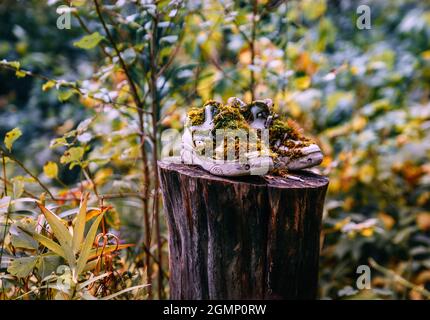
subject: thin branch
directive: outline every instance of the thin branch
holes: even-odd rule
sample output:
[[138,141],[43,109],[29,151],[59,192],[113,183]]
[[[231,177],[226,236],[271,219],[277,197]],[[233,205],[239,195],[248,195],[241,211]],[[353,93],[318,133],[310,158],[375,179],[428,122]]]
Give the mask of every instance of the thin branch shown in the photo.
[[163,75],[166,70],[168,69],[175,59],[177,54],[179,51],[182,45],[182,37],[178,42],[173,51],[170,55],[167,62],[161,67],[156,76],[158,78]]
[[[60,81],[62,80],[52,79],[40,74],[38,74],[28,70],[18,69],[14,67],[0,62],[0,67],[6,69],[16,72],[16,71],[20,71],[24,73],[28,76],[41,79],[45,81],[52,81],[59,86],[76,90],[77,93],[84,97],[87,97],[100,103],[107,104],[109,103],[102,98],[98,98],[93,95],[86,93],[83,88],[78,87],[75,83]],[[138,110],[138,107],[126,104],[116,102],[112,100],[108,102],[114,106],[115,106],[128,108]],[[143,110],[141,112],[149,114],[151,113]]]
[[4,189],[4,194],[6,197],[8,193],[7,184],[8,182],[6,172],[6,164],[5,155],[2,151],[2,163],[3,173]]
[[[123,192],[125,193],[118,192],[120,193],[106,194],[99,194],[99,198],[103,200],[117,199],[136,198],[141,199],[144,197],[138,192]],[[71,197],[67,198],[68,197],[61,198],[63,197],[58,197],[54,200],[57,201],[62,201],[66,202],[80,200],[75,197]]]
[[55,196],[53,195],[49,189],[44,183],[40,181],[40,179],[29,170],[27,169],[23,163],[11,154],[7,152],[0,145],[0,150],[3,154],[3,156],[7,156],[9,158],[14,162],[20,167],[29,175],[47,192],[51,199],[55,200]]
[[[74,12],[74,15],[77,19],[80,25],[85,32],[89,34],[93,34],[92,33],[86,25],[85,23],[78,13],[79,12]],[[98,45],[106,57],[108,57],[112,62],[112,56],[107,52],[106,48],[103,44],[103,42],[99,42],[99,44]]]
[[[24,189],[23,191],[23,195],[24,194],[29,197],[35,199],[40,199],[37,196]],[[8,183],[6,184],[12,187],[13,187],[13,184],[9,181],[5,179],[2,177],[0,177],[0,180],[4,182],[2,183]]]
[[158,259],[159,263],[158,278],[158,296],[161,300],[163,297],[163,284],[162,261],[163,256],[162,253],[162,247],[160,229],[159,202],[159,188],[158,165],[158,141],[157,137],[158,129],[157,125],[158,121],[159,100],[157,84],[158,78],[157,66],[158,54],[157,46],[158,18],[158,12],[157,9],[153,17],[152,30],[150,37],[150,60],[151,74],[149,87],[151,92],[152,122],[152,134],[154,138],[153,143],[153,152],[154,184],[153,213],[153,222],[155,219],[155,224],[157,244]]
[[418,292],[428,299],[430,299],[430,291],[426,290],[424,287],[416,285],[410,282],[404,278],[393,271],[382,266],[377,263],[374,259],[370,258],[369,259],[369,263],[372,267],[378,271],[391,278],[396,282],[404,286],[405,287]]
[[143,104],[139,97],[138,91],[136,85],[132,79],[131,75],[118,47],[115,42],[111,33],[108,28],[104,19],[101,13],[101,8],[98,0],[93,0],[96,10],[99,19],[102,25],[108,39],[115,51],[116,55],[125,74],[128,82],[132,91],[132,95],[134,98],[135,102],[139,109],[143,110]]
[[255,98],[255,92],[256,80],[254,68],[255,66],[255,59],[256,55],[255,46],[256,39],[257,23],[258,3],[257,0],[253,0],[252,28],[251,40],[249,44],[250,45],[251,55],[251,79],[250,88],[252,100],[256,99]]
[[[9,209],[8,207],[7,209],[6,216],[6,220],[4,228],[3,235],[1,250],[0,255],[0,264],[1,266],[5,245],[5,241],[7,233],[7,228],[9,221],[10,214]],[[4,195],[7,196],[7,185],[6,166],[5,155],[3,151],[2,153],[2,164],[3,168],[4,184]],[[2,289],[4,293],[4,287],[2,284]]]
[[[132,93],[133,98],[138,110],[139,129],[143,135],[144,131],[144,107],[143,100],[140,99],[136,85],[132,78],[127,66],[121,55],[121,53],[111,33],[108,28],[101,12],[101,8],[98,0],[93,0],[99,20],[102,25],[107,37],[117,56],[120,64],[124,72]],[[144,213],[144,223],[147,247],[149,247],[150,239],[148,241],[149,231],[149,218],[148,203],[147,199],[149,198],[149,170],[145,145],[145,140],[143,136],[141,136],[140,150],[143,161],[143,174],[144,178],[143,187],[143,192],[145,200],[142,200]],[[146,254],[147,278],[150,285],[151,283],[152,273],[152,269],[150,261],[150,256]],[[149,298],[152,298],[152,286],[149,286],[148,290]]]

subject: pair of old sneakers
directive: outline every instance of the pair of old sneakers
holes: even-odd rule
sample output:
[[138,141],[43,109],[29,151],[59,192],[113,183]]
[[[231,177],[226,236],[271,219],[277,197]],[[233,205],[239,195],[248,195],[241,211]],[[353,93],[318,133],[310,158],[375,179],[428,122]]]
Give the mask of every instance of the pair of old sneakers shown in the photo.
[[302,135],[299,128],[294,122],[281,120],[273,110],[272,99],[258,100],[246,105],[240,98],[231,97],[226,105],[213,100],[206,102],[202,108],[193,108],[188,113],[182,140],[181,158],[183,163],[198,165],[214,175],[225,176],[263,175],[276,170],[298,170],[312,167],[320,164],[323,158],[320,148],[310,139]]

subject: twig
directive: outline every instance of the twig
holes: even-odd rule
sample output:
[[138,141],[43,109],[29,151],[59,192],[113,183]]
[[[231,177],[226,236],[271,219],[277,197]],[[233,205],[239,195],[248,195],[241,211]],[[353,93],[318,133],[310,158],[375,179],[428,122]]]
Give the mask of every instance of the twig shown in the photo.
[[[91,32],[86,25],[80,16],[77,12],[74,12],[74,15],[77,19],[80,25],[86,33],[91,34]],[[100,43],[98,44],[100,48],[106,57],[108,57],[112,62],[112,56],[107,52],[106,48],[103,44],[102,42],[98,42]]]
[[[37,196],[24,189],[23,191],[23,195],[24,194],[31,198],[36,199],[40,199]],[[9,181],[5,179],[2,177],[0,177],[1,182],[2,181],[8,185],[12,187],[13,187],[13,184]]]
[[151,74],[149,87],[151,92],[152,120],[153,149],[154,186],[153,211],[153,222],[155,219],[155,224],[157,244],[158,259],[159,263],[158,274],[158,296],[161,300],[163,297],[163,291],[162,254],[162,247],[160,229],[159,204],[159,189],[158,166],[158,142],[157,135],[158,131],[157,128],[159,104],[157,84],[158,75],[157,68],[157,48],[158,16],[158,12],[157,9],[153,17],[152,30],[150,40],[150,58]]
[[[1,266],[5,245],[5,241],[7,233],[7,229],[10,215],[9,208],[7,208],[6,216],[6,220],[3,233],[3,237],[2,242],[0,256],[0,266]],[[5,155],[2,151],[2,164],[3,168],[4,186],[4,195],[7,196],[7,185],[6,166]],[[4,294],[4,286],[2,283],[2,290]]]
[[369,263],[373,268],[387,276],[391,278],[396,282],[410,289],[418,292],[422,295],[428,299],[430,299],[430,291],[426,290],[424,287],[415,285],[393,271],[382,266],[377,263],[373,258],[369,258]]
[[[89,98],[100,103],[107,104],[108,102],[103,99],[102,98],[98,98],[93,95],[83,92],[84,89],[79,87],[75,84],[70,82],[66,82],[60,81],[56,79],[52,79],[43,75],[32,72],[32,71],[20,69],[15,68],[9,65],[3,64],[0,63],[0,67],[6,69],[16,72],[18,70],[24,73],[28,76],[41,79],[45,81],[52,81],[58,85],[68,88],[76,90],[77,93],[84,97],[88,97]],[[138,110],[138,107],[126,104],[116,102],[111,100],[109,103],[114,106],[123,107]],[[148,113],[144,109],[142,113]]]
[[[130,87],[134,101],[137,107],[139,123],[139,129],[143,135],[144,132],[144,105],[139,96],[136,85],[133,80],[126,64],[121,55],[121,53],[113,38],[113,37],[108,28],[101,12],[101,9],[98,0],[93,0],[99,20],[102,25],[107,37],[117,56],[120,64],[124,72]],[[145,199],[149,199],[149,170],[145,146],[145,139],[141,136],[140,150],[143,161],[144,189],[143,191]],[[149,228],[149,219],[148,202],[147,200],[143,200],[143,204],[146,238],[148,246],[150,238],[148,242]],[[150,262],[150,256],[146,254],[147,274],[148,281],[151,285],[152,269]],[[152,296],[152,286],[149,286],[148,293],[150,299]]]
[[254,67],[255,67],[255,58],[256,54],[255,49],[256,34],[257,24],[257,20],[256,22],[257,16],[258,4],[257,0],[253,0],[253,5],[252,26],[252,30],[251,39],[249,43],[250,48],[251,52],[251,79],[250,88],[252,100],[256,99],[255,98],[255,87],[256,83]]
[[43,189],[47,192],[51,199],[55,200],[55,196],[54,196],[46,185],[40,181],[40,179],[27,169],[23,163],[11,154],[7,152],[0,146],[0,150],[2,153],[4,158],[4,156],[6,156],[12,160],[37,182]]

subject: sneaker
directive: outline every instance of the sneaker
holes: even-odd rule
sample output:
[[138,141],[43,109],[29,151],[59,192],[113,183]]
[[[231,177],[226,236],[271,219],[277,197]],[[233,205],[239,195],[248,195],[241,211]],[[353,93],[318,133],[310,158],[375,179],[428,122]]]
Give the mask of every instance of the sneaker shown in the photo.
[[[263,175],[273,168],[273,162],[269,154],[270,149],[262,146],[261,142],[256,141],[248,143],[250,126],[241,113],[246,105],[238,100],[232,101],[227,106],[212,100],[205,103],[204,108],[193,108],[188,113],[183,135],[181,157],[183,163],[197,165],[214,175],[227,176]],[[231,136],[229,130],[242,130],[243,136],[237,141],[237,131]],[[225,135],[218,139],[216,136],[218,130],[224,130]]]
[[273,111],[273,104],[271,99],[259,100],[253,102],[244,109],[244,115],[247,119],[251,127],[258,130],[268,130],[271,151],[276,154],[275,163],[275,168],[291,170],[298,170],[313,167],[319,165],[323,159],[323,155],[318,145],[312,140],[304,136],[301,132],[301,128],[292,120],[281,120]]

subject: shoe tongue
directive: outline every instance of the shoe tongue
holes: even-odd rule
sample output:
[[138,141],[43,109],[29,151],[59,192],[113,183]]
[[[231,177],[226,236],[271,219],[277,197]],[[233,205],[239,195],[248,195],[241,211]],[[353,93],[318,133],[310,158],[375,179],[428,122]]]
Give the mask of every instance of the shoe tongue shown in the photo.
[[244,110],[242,109],[246,108],[246,103],[240,99],[236,97],[230,97],[227,102],[230,106],[238,108],[241,110]]
[[207,124],[211,122],[213,118],[213,116],[212,112],[214,107],[212,105],[209,105],[205,106],[205,124]]

